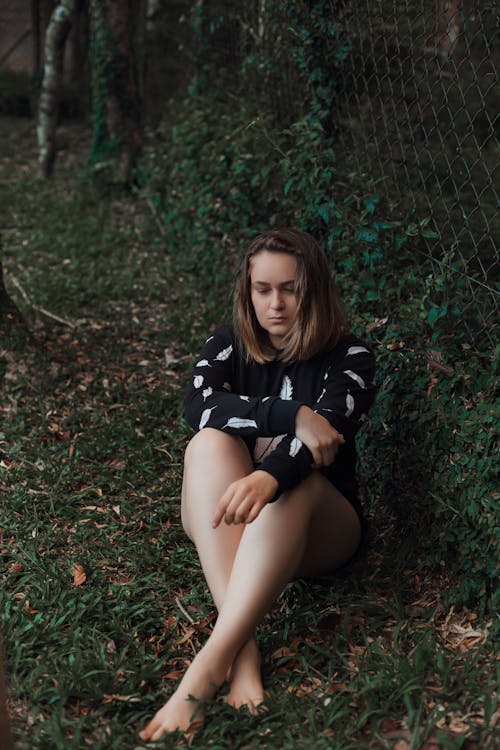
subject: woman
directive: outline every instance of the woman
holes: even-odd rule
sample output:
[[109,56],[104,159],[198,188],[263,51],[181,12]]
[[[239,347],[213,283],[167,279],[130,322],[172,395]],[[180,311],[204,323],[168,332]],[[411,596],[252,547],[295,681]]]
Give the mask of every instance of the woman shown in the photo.
[[236,707],[246,705],[252,712],[265,699],[255,629],[287,583],[293,578],[325,575],[346,563],[355,553],[362,537],[362,516],[356,489],[354,437],[374,399],[373,356],[363,343],[349,333],[346,317],[333,285],[326,259],[313,237],[294,229],[275,229],[260,235],[252,242],[244,258],[234,294],[234,326],[221,326],[204,344],[185,399],[186,418],[197,431],[186,450],[182,500],[182,520],[185,531],[196,546],[202,568],[219,613],[213,632],[186,672],[177,690],[141,733],[143,740],[155,740],[176,728],[188,733],[202,725],[204,702],[211,699],[226,679],[229,683],[228,703]]

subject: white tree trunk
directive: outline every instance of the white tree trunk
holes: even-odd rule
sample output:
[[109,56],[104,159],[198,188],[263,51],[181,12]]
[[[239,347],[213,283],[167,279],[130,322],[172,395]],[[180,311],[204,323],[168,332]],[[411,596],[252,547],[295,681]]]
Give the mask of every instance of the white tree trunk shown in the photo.
[[71,27],[75,6],[75,0],[60,0],[53,13],[46,32],[44,51],[44,70],[39,105],[37,132],[38,142],[38,156],[41,174],[45,177],[49,177],[52,173],[56,154],[55,141],[59,96],[63,66],[64,46]]

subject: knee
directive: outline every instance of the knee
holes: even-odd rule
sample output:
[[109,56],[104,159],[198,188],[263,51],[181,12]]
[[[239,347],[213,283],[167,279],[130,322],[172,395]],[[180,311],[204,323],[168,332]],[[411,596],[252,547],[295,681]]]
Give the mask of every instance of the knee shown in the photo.
[[186,449],[184,459],[185,468],[201,462],[207,462],[216,467],[217,463],[227,457],[229,451],[242,448],[238,445],[243,442],[238,438],[213,428],[205,427],[194,435]]

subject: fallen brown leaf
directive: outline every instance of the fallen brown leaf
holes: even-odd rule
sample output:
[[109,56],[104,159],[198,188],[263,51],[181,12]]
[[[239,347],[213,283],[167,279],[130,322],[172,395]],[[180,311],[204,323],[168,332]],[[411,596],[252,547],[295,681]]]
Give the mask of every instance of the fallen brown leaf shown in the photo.
[[72,569],[73,583],[76,586],[80,586],[84,584],[87,578],[86,573],[84,567],[80,564],[75,564]]
[[140,702],[141,698],[137,696],[131,695],[107,694],[103,694],[103,703],[106,704],[115,701],[134,703]]
[[19,562],[15,562],[9,567],[8,572],[11,573],[16,573],[21,572],[25,569],[24,568],[23,564]]

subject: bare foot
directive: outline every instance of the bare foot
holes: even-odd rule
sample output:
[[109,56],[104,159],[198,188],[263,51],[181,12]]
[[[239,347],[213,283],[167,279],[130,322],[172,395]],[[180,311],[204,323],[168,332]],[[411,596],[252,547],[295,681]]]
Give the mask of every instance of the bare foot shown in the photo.
[[261,675],[261,657],[256,643],[253,638],[242,649],[233,663],[229,677],[230,690],[225,699],[227,703],[235,708],[246,706],[251,714],[256,714],[258,706],[262,705],[265,695]]
[[223,679],[219,674],[214,674],[207,663],[202,650],[195,658],[186,672],[177,689],[171,697],[139,734],[143,741],[154,741],[159,739],[166,733],[179,730],[189,735],[193,734],[203,726],[205,712],[203,704],[214,696]]

